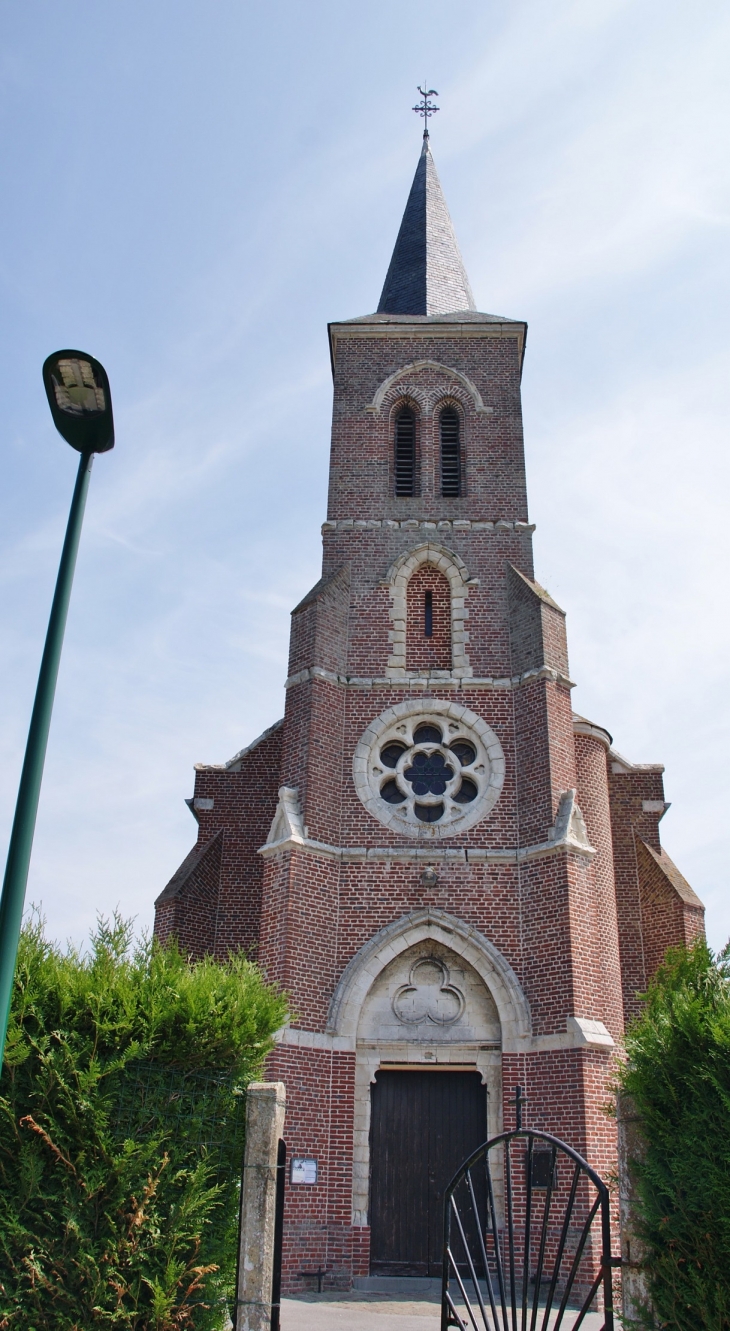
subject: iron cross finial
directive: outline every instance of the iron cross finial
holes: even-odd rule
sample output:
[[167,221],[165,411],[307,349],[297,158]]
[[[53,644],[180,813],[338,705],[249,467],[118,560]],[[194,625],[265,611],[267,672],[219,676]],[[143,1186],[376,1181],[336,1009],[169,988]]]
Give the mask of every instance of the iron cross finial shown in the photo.
[[418,86],[418,90],[422,97],[422,101],[412,108],[417,113],[421,115],[424,119],[424,139],[429,138],[428,129],[428,118],[441,109],[429,100],[433,97],[438,96],[438,92],[434,89],[427,89],[426,80],[424,80],[424,87]]

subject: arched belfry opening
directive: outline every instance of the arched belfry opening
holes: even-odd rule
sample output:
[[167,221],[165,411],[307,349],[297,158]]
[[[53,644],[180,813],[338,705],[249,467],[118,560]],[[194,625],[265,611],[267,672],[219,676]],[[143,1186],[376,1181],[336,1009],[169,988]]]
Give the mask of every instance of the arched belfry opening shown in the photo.
[[407,402],[399,406],[394,416],[393,457],[393,492],[397,498],[415,497],[418,493],[417,417],[412,405]]
[[453,405],[447,405],[441,410],[439,418],[439,442],[440,488],[441,496],[447,498],[458,498],[463,494],[461,423],[459,413]]

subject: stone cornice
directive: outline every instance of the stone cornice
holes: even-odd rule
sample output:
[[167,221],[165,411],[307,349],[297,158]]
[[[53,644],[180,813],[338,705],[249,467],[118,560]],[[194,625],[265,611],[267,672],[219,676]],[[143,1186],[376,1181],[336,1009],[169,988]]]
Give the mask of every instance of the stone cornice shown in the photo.
[[440,339],[457,340],[481,338],[517,340],[519,358],[522,362],[527,326],[525,322],[504,320],[449,322],[390,320],[383,319],[376,322],[347,321],[330,323],[328,327],[332,365],[334,371],[337,355],[337,341],[355,338],[426,340]]
[[297,789],[283,786],[279,792],[279,802],[267,842],[257,852],[265,858],[297,851],[346,863],[396,862],[413,863],[440,861],[469,865],[482,864],[519,864],[536,858],[569,852],[591,859],[597,852],[588,842],[584,821],[576,802],[576,790],[568,790],[561,795],[556,819],[546,841],[526,847],[513,847],[489,849],[445,848],[432,843],[428,845],[380,847],[340,847],[311,838],[302,820]]
[[412,848],[396,847],[338,847],[309,838],[291,836],[264,845],[257,852],[265,858],[295,850],[348,863],[397,862],[431,863],[435,861],[468,864],[515,864],[571,850],[589,859],[597,853],[595,849],[572,840],[548,841],[527,847],[498,849],[446,848],[433,845]]
[[575,685],[572,681],[551,667],[546,666],[538,667],[511,677],[477,677],[460,674],[454,671],[433,671],[422,674],[404,671],[399,675],[394,674],[389,677],[367,677],[345,676],[318,666],[312,666],[298,672],[286,679],[285,689],[316,679],[340,686],[363,690],[382,689],[404,689],[414,692],[423,692],[428,689],[465,690],[475,689],[494,690],[511,690],[544,680],[572,689]]
[[663,764],[645,764],[633,763],[626,759],[614,749],[610,748],[608,752],[608,757],[611,764],[611,772],[615,775],[623,775],[646,774],[652,773],[661,774],[666,770]]
[[[568,1015],[565,1031],[538,1035],[528,1035],[512,1040],[490,1043],[488,1048],[508,1052],[541,1054],[565,1049],[592,1049],[607,1052],[615,1047],[615,1043],[603,1022]],[[324,1051],[338,1053],[356,1053],[359,1044],[354,1036],[307,1030],[286,1025],[274,1034],[276,1044],[313,1051]],[[441,1058],[428,1060],[425,1055],[425,1046],[410,1047],[408,1060],[404,1067],[422,1066],[426,1069],[441,1065],[449,1067],[451,1049],[443,1048],[437,1050]],[[475,1070],[477,1051],[483,1050],[486,1046],[473,1044]],[[380,1059],[383,1067],[393,1067],[392,1061]]]
[[321,525],[322,535],[332,534],[336,532],[381,530],[392,531],[396,530],[430,532],[438,531],[445,535],[452,534],[465,534],[472,532],[503,534],[532,535],[537,525],[517,520],[499,519],[493,521],[470,519],[447,518],[425,520],[409,519],[398,520],[392,519],[363,519],[345,518],[327,520]]

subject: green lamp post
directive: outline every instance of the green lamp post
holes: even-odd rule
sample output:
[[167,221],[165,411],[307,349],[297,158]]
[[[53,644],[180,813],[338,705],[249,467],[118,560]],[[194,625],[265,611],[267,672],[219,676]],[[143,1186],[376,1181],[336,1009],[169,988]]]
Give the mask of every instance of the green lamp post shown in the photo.
[[76,350],[62,350],[48,357],[43,366],[43,380],[54,423],[61,436],[81,455],[62,552],[30,724],[0,902],[0,1067],[3,1059],[27,880],[56,684],[93,458],[94,454],[107,451],[114,447],[114,431],[109,380],[103,367],[95,358]]

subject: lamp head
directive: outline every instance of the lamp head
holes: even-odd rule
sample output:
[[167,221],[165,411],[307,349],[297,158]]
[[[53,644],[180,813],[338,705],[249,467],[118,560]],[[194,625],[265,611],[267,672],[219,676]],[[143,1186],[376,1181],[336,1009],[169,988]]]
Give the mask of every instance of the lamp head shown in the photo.
[[100,362],[86,353],[75,350],[61,350],[48,357],[43,366],[43,381],[54,423],[60,434],[73,448],[82,453],[102,453],[114,447],[114,432],[111,397],[108,376]]

